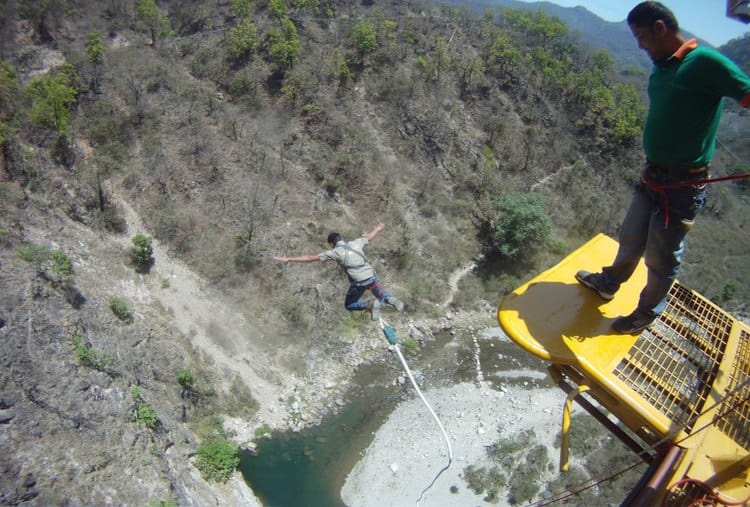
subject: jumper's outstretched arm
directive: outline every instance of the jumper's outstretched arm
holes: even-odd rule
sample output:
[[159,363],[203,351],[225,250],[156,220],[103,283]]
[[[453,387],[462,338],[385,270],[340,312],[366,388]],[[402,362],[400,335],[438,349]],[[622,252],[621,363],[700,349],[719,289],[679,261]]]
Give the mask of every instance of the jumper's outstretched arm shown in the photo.
[[274,259],[275,260],[283,262],[313,262],[321,260],[318,255],[313,254],[311,255],[307,255],[294,257],[282,256],[275,256]]

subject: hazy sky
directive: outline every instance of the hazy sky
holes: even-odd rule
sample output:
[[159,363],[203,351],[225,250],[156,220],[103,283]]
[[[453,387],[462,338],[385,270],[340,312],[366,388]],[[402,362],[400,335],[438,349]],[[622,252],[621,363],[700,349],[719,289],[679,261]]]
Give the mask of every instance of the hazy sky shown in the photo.
[[[726,17],[726,0],[659,0],[673,11],[683,29],[699,37],[715,46],[719,46],[734,38],[740,37],[750,31],[750,24],[745,24],[733,19]],[[625,20],[628,13],[640,0],[547,0],[553,3],[567,7],[582,6],[605,20],[617,22]]]

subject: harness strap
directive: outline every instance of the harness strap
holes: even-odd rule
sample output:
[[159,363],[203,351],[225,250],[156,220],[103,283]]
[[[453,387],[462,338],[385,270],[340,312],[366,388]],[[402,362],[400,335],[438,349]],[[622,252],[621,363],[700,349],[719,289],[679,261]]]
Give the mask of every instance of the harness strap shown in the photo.
[[658,183],[649,179],[646,172],[642,177],[642,181],[649,189],[662,196],[664,202],[665,214],[664,224],[665,228],[669,225],[669,202],[667,189],[695,187],[712,183],[750,178],[750,173],[745,173],[727,176],[712,178],[707,178],[670,183]]

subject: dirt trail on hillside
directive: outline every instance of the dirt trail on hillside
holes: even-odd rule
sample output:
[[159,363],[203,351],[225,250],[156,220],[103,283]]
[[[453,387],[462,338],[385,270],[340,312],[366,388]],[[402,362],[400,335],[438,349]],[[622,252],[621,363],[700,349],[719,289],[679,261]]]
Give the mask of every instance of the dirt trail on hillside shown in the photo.
[[[152,239],[153,254],[155,262],[147,278],[147,288],[152,299],[158,301],[171,315],[177,329],[187,336],[196,349],[216,365],[223,374],[222,381],[226,389],[237,376],[246,384],[259,404],[258,418],[260,423],[275,427],[282,427],[287,416],[285,407],[277,402],[283,388],[270,380],[282,378],[278,372],[271,370],[262,352],[253,345],[253,327],[240,312],[209,287],[209,284],[182,262],[172,256],[158,240]],[[127,226],[127,236],[121,239],[125,248],[132,248],[132,235],[147,233],[136,211],[123,199],[113,195],[118,205],[122,210]]]

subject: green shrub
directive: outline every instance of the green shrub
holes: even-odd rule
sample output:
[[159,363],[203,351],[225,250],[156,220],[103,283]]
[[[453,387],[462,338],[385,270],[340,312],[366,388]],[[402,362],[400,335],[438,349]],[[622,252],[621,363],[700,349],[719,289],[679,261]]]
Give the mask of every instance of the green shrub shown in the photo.
[[301,111],[302,115],[306,116],[310,116],[315,114],[321,111],[321,107],[315,104],[306,104],[302,107]]
[[469,488],[477,494],[485,494],[484,500],[488,502],[496,503],[500,489],[504,488],[507,482],[506,478],[500,471],[498,467],[494,466],[490,468],[482,467],[478,469],[470,465],[464,469],[464,477]]
[[239,454],[237,445],[230,442],[227,438],[220,435],[215,435],[200,444],[197,450],[197,454],[195,462],[196,467],[207,481],[224,482],[230,478],[239,464]]
[[429,296],[430,288],[429,284],[426,280],[419,278],[421,279],[414,280],[409,286],[409,293],[410,299],[414,302],[415,306],[421,305],[421,301]]
[[273,431],[271,427],[266,424],[265,424],[255,430],[253,434],[255,439],[264,438],[268,438],[271,436],[272,432]]
[[159,421],[155,410],[149,403],[144,400],[142,388],[135,384],[131,389],[131,395],[135,402],[135,415],[136,421],[143,424],[150,429],[154,429],[157,425]]
[[534,498],[540,490],[540,484],[542,476],[547,467],[548,459],[548,451],[546,446],[542,445],[536,445],[524,454],[523,460],[515,459],[515,465],[508,493],[508,499],[511,504],[515,505],[528,502]]
[[73,335],[72,340],[77,358],[82,365],[92,367],[97,370],[101,371],[105,369],[107,365],[111,363],[111,358],[105,354],[97,351],[92,348],[86,343],[85,338],[82,332],[78,332]]
[[286,4],[284,0],[269,0],[268,5],[268,11],[272,18],[279,21],[283,21],[287,16],[288,10]]
[[415,351],[419,348],[419,344],[415,339],[411,338],[405,338],[401,343],[401,347],[406,353]]
[[131,389],[131,395],[133,399],[137,401],[141,401],[143,396],[141,387],[137,385],[134,385]]
[[39,266],[50,257],[51,248],[41,245],[23,245],[18,248],[17,253],[20,258],[25,261]]
[[150,507],[178,507],[177,501],[170,499],[167,500],[159,498],[153,498],[149,500],[147,506]]
[[148,429],[153,429],[157,426],[158,422],[158,417],[155,410],[149,403],[145,402],[141,402],[137,404],[136,411],[136,420],[141,423],[145,425]]
[[178,383],[183,389],[188,390],[192,389],[195,381],[195,375],[188,370],[184,369],[180,369],[176,374],[176,379]]
[[133,246],[130,250],[130,257],[135,264],[139,266],[146,266],[151,262],[153,253],[152,242],[151,238],[137,233],[132,239]]
[[64,278],[69,277],[73,275],[72,261],[62,251],[42,245],[33,245],[27,244],[18,248],[17,253],[20,258],[27,262],[35,264],[40,270],[48,260],[52,260],[52,270],[57,274]]
[[111,296],[109,300],[109,307],[116,317],[122,321],[129,324],[133,322],[133,318],[132,314],[128,308],[126,303],[121,297],[117,296]]
[[513,461],[507,461],[513,459],[513,455],[529,447],[536,439],[536,435],[533,429],[523,431],[520,435],[510,438],[502,438],[488,447],[487,452],[488,456],[494,461],[502,464],[511,465]]
[[249,17],[252,11],[252,4],[251,0],[232,0],[230,6],[230,11],[235,17],[240,18],[245,18]]
[[61,276],[65,278],[72,276],[73,273],[72,262],[63,252],[58,250],[52,251],[53,266],[52,268],[54,272]]
[[545,247],[549,238],[552,228],[552,223],[547,212],[546,205],[540,195],[533,193],[511,192],[494,199],[492,203],[496,214],[493,226],[492,238],[500,253],[507,257],[518,257],[531,254]]

